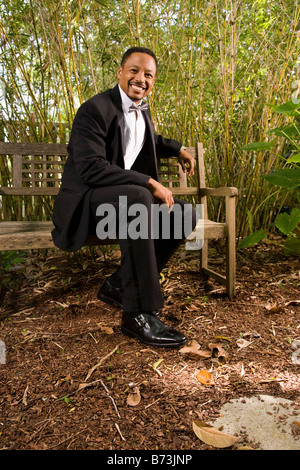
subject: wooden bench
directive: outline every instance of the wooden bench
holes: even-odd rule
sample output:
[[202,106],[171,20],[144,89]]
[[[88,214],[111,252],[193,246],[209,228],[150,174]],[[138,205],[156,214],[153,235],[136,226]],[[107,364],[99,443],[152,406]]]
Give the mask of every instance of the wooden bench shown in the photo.
[[[204,214],[202,229],[204,236],[203,248],[199,251],[201,270],[221,283],[226,286],[226,292],[231,299],[235,294],[236,260],[235,210],[238,191],[235,187],[215,188],[206,188],[203,152],[203,144],[199,143],[195,146],[187,149],[196,159],[196,174],[194,178],[196,186],[191,187],[176,158],[163,158],[158,161],[160,182],[171,188],[174,196],[186,196],[197,198],[196,202],[203,204]],[[29,196],[35,199],[42,197],[56,196],[58,192],[62,174],[67,155],[67,144],[19,143],[12,143],[0,142],[0,158],[10,158],[12,162],[12,171],[11,182],[8,187],[0,186],[0,194],[2,198],[10,196]],[[26,220],[26,214],[21,214],[19,221],[0,221],[0,251],[24,250],[54,248],[51,233],[53,226],[52,222],[48,220],[40,220],[36,221]],[[221,238],[226,239],[226,259],[225,274],[222,275],[208,266],[208,240]],[[207,196],[225,197],[225,222],[217,222],[207,219]],[[95,236],[91,236],[86,240],[86,245],[93,245],[110,244],[106,241],[101,241]],[[196,230],[201,230],[200,223]]]

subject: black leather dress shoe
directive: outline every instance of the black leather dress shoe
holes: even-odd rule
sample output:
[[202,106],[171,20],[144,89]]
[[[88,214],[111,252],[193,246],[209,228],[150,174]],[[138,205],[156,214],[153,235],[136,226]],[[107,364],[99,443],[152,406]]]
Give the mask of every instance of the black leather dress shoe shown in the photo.
[[[116,306],[121,308],[123,307],[122,302],[122,292],[121,288],[117,288],[112,286],[108,279],[106,279],[103,283],[98,292],[97,297],[100,300],[111,305]],[[161,314],[160,313],[159,311],[153,310],[155,311],[147,312],[151,315],[157,317]]]
[[121,328],[122,333],[140,340],[141,342],[151,346],[176,348],[186,343],[187,338],[179,332],[161,322],[158,318],[148,313],[129,314],[123,313]]
[[116,306],[122,308],[122,292],[120,288],[113,287],[108,280],[109,279],[106,279],[101,286],[96,297],[100,300],[111,305]]

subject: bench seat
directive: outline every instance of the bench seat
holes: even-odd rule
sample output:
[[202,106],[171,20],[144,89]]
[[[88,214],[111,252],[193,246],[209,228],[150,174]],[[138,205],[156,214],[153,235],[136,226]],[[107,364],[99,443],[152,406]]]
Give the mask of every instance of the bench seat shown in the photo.
[[[40,249],[47,249],[55,247],[52,240],[51,232],[54,227],[52,221],[20,221],[4,222],[6,221],[0,223],[0,247],[1,251],[23,250]],[[204,237],[207,239],[226,238],[226,234],[227,228],[224,224],[215,222],[210,220],[204,220]],[[116,240],[100,240],[95,236],[90,235],[84,245],[98,245],[115,244],[119,242]]]

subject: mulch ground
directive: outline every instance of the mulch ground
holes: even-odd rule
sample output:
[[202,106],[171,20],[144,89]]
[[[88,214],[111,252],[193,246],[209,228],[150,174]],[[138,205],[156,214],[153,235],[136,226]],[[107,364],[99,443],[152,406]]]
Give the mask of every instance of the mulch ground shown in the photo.
[[[231,300],[225,295],[223,287],[199,274],[199,261],[196,252],[179,251],[172,259],[160,278],[166,302],[162,314],[163,320],[186,334],[192,346],[198,345],[198,350],[191,355],[182,351],[150,348],[120,333],[121,311],[97,300],[97,291],[103,279],[113,271],[120,258],[119,250],[94,253],[84,252],[70,256],[58,251],[27,254],[24,266],[9,273],[14,278],[15,286],[2,294],[0,313],[0,338],[6,345],[6,363],[0,365],[0,449],[21,450],[203,450],[211,448],[197,437],[191,426],[196,419],[212,423],[219,415],[221,406],[232,399],[262,394],[291,399],[300,410],[299,387],[299,366],[292,361],[293,341],[299,339],[300,277],[299,257],[286,257],[276,245],[267,244],[238,253],[237,296]],[[221,250],[213,247],[212,263],[219,270],[223,270],[224,258]],[[248,441],[247,435],[241,434],[230,450],[246,446],[256,449],[257,443]]]

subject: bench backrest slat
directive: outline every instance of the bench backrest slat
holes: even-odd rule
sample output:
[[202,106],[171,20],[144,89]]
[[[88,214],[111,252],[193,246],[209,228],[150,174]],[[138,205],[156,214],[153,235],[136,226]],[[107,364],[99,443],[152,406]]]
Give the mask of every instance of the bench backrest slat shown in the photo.
[[0,154],[7,154],[14,155],[18,154],[25,155],[55,155],[53,154],[62,155],[67,155],[67,144],[45,143],[22,143],[4,142],[0,142]]

